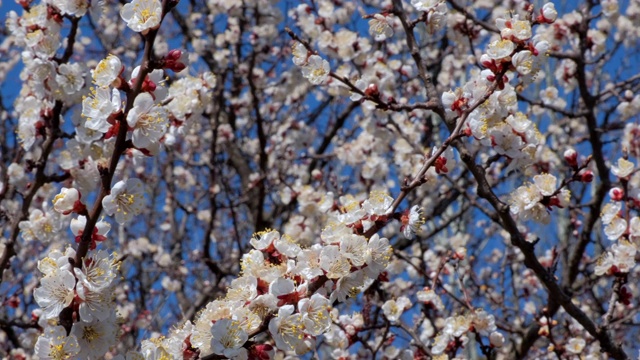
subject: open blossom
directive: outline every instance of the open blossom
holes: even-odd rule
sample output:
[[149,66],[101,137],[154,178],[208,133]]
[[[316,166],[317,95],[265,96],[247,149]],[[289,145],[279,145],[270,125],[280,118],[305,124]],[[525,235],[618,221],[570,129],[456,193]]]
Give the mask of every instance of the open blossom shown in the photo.
[[586,344],[585,340],[581,338],[571,338],[568,342],[566,347],[567,351],[573,354],[580,354],[584,348]]
[[384,313],[386,318],[391,322],[398,322],[401,316],[405,309],[409,308],[411,305],[410,301],[406,296],[402,296],[395,300],[392,299],[387,301],[383,304],[382,309]]
[[118,274],[119,262],[115,260],[114,254],[109,254],[106,250],[92,251],[82,264],[82,268],[74,268],[74,272],[78,280],[78,282],[83,284],[88,289],[96,291],[109,287]]
[[127,122],[129,127],[133,128],[132,141],[137,148],[147,148],[158,142],[167,131],[168,123],[168,114],[164,107],[155,105],[153,98],[149,93],[141,93],[135,98],[133,107],[129,112],[127,116]]
[[121,61],[117,56],[110,54],[104,59],[100,61],[94,70],[92,70],[92,76],[94,84],[100,87],[108,87],[112,85],[116,80],[122,71],[123,67]]
[[74,16],[80,17],[84,16],[92,1],[84,0],[77,0],[73,1],[65,0],[53,0],[52,3],[60,10],[61,14],[68,14]]
[[65,188],[63,187],[58,195],[54,196],[53,203],[54,210],[65,215],[70,214],[74,210],[76,202],[80,200],[80,195],[77,189],[73,188]]
[[520,20],[519,15],[515,15],[510,19],[500,18],[496,20],[496,24],[500,30],[501,37],[504,39],[510,39],[516,41],[524,41],[530,39],[532,35],[531,23],[526,20]]
[[481,334],[486,336],[497,329],[495,322],[495,317],[484,310],[480,309],[481,310],[476,310],[472,319],[474,328],[477,331]]
[[419,205],[414,205],[408,212],[402,216],[402,227],[403,235],[408,239],[412,239],[419,230],[421,226],[425,224],[425,220],[423,216],[423,212]]
[[557,181],[556,177],[550,174],[540,174],[542,175],[537,175],[533,177],[535,187],[537,188],[541,195],[546,196],[551,196],[556,190],[556,185]]
[[83,97],[82,106],[82,116],[86,118],[84,126],[88,129],[106,133],[112,127],[108,120],[111,114],[118,112],[121,108],[121,99],[119,91],[117,89],[101,88],[91,89],[91,96]]
[[113,344],[115,345],[117,336],[119,331],[119,327],[116,318],[114,309],[109,311],[105,311],[107,316],[104,320],[90,322],[82,321],[74,323],[71,330],[71,334],[76,336],[80,350],[77,355],[77,359],[86,359],[91,360],[96,359],[103,359],[105,354]]
[[158,0],[135,0],[130,3],[124,5],[120,11],[120,15],[127,24],[128,27],[137,32],[143,32],[156,27],[160,24],[162,13],[162,3]]
[[365,237],[358,235],[352,234],[342,239],[340,246],[340,251],[343,256],[351,261],[352,266],[361,266],[365,263],[365,259],[367,247],[367,242]]
[[512,59],[512,63],[518,73],[523,75],[527,75],[531,73],[533,69],[533,57],[531,51],[526,50],[515,53]]
[[377,41],[383,41],[393,36],[393,29],[389,23],[386,16],[379,14],[375,14],[373,18],[369,20],[369,34]]
[[625,178],[629,176],[634,170],[634,164],[631,162],[623,158],[619,158],[617,162],[617,166],[612,166],[612,170],[611,168],[613,174],[620,178]]
[[614,241],[621,237],[625,233],[627,229],[627,221],[619,216],[615,216],[604,228],[605,235],[607,235],[608,239]]
[[434,34],[444,27],[446,24],[446,16],[448,12],[448,8],[444,2],[441,1],[436,4],[435,8],[427,13],[426,25],[426,29],[429,34]]
[[372,191],[369,198],[362,203],[362,209],[366,211],[370,215],[384,215],[389,211],[391,206],[393,202],[393,198],[383,191]]
[[491,59],[498,60],[505,58],[511,55],[515,49],[515,45],[512,41],[504,39],[506,40],[496,40],[490,44],[487,49],[487,54]]
[[347,275],[350,273],[351,265],[349,261],[340,251],[339,247],[334,245],[330,245],[324,247],[321,252],[320,257],[320,265],[322,269],[326,271],[326,275],[331,279],[338,279]]
[[49,359],[53,360],[70,359],[74,358],[78,355],[80,348],[76,336],[73,334],[67,335],[65,328],[61,326],[54,326],[46,328],[43,334],[38,339],[35,345],[35,355],[40,359]]
[[277,316],[270,320],[268,328],[271,335],[275,341],[277,348],[287,351],[296,350],[296,349],[304,346],[304,341],[305,335],[304,333],[305,327],[300,313],[294,313],[294,305],[285,305],[279,308]]
[[308,51],[302,43],[298,42],[294,42],[292,46],[293,63],[298,66],[303,66],[307,61],[308,55]]
[[308,298],[301,299],[298,303],[298,307],[305,327],[305,331],[311,335],[316,336],[323,334],[324,332],[328,330],[332,322],[329,313],[330,304],[329,300],[320,294],[317,293]]
[[330,71],[330,67],[328,61],[323,59],[317,55],[310,56],[306,65],[302,66],[302,73],[304,77],[308,79],[311,84],[318,85],[324,83],[328,77]]
[[77,92],[84,86],[83,70],[80,64],[76,63],[72,64],[61,64],[58,68],[58,74],[56,74],[56,81],[61,88],[64,94],[69,95],[75,94]]
[[243,350],[246,351],[242,346],[248,339],[248,335],[242,328],[239,323],[239,322],[228,319],[222,319],[215,322],[211,328],[211,349],[216,354],[223,355],[228,358],[232,358],[238,356]]
[[389,264],[393,250],[391,247],[387,238],[380,238],[378,234],[374,234],[369,240],[365,259],[368,266],[364,269],[368,276],[375,279]]
[[74,291],[76,280],[72,273],[68,270],[58,270],[44,277],[41,281],[41,286],[34,290],[34,298],[38,304],[43,310],[42,317],[48,319],[57,318],[62,310],[71,303],[75,295]]
[[600,276],[611,272],[618,273],[627,273],[636,265],[635,256],[637,250],[635,245],[624,240],[622,240],[617,243],[613,244],[610,249],[599,257],[594,268],[594,274]]
[[411,4],[415,7],[416,10],[421,11],[429,11],[435,9],[439,4],[443,2],[442,0],[411,0]]
[[140,213],[144,206],[144,192],[142,183],[139,179],[131,178],[124,181],[120,181],[113,186],[109,195],[105,196],[102,201],[105,212],[109,215],[115,215],[116,222],[122,225],[131,220],[132,217]]

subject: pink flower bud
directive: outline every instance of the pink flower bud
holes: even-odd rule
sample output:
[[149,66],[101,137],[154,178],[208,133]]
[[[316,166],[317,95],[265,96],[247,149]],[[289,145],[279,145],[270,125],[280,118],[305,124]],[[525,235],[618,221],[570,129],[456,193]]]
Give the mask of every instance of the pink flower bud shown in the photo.
[[184,70],[186,67],[185,63],[186,59],[184,57],[185,53],[177,49],[169,51],[169,52],[164,58],[164,63],[163,68],[173,70],[171,71],[178,72]]
[[578,154],[575,150],[570,148],[564,152],[564,158],[571,167],[577,167],[577,158]]
[[557,15],[558,15],[553,3],[546,3],[540,11],[541,15],[538,19],[540,22],[547,23],[553,23],[557,19]]
[[365,91],[365,95],[372,97],[376,97],[379,95],[379,91],[377,85],[375,84],[369,84]]
[[610,189],[609,194],[612,200],[616,201],[620,201],[623,200],[624,196],[624,191],[620,188],[617,187]]
[[589,183],[592,181],[593,181],[594,175],[592,171],[591,170],[587,170],[585,171],[584,171],[579,174],[581,183],[582,182]]

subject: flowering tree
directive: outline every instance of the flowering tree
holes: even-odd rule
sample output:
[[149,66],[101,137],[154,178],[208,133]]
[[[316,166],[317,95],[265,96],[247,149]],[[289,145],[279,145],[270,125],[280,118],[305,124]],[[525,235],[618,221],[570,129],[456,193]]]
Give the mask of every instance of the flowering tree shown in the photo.
[[159,1],[23,0],[20,11],[8,11],[3,33],[1,75],[0,250],[0,354],[7,359],[183,359],[384,358],[392,359],[505,358],[631,358],[640,333],[637,251],[640,244],[640,122],[640,76],[636,71],[640,23],[640,1],[590,0],[579,5],[516,1],[406,0],[259,0]]

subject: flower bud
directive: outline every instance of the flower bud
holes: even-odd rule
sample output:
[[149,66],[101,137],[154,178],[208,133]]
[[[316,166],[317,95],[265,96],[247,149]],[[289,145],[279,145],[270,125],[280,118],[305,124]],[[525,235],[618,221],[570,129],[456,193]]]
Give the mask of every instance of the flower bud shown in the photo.
[[369,84],[366,89],[365,91],[365,95],[371,97],[375,97],[379,96],[379,90],[377,85],[375,84]]
[[504,337],[501,333],[497,332],[492,332],[490,335],[490,345],[496,348],[499,348],[503,346],[505,341]]
[[571,167],[577,167],[577,153],[574,149],[570,148],[571,149],[567,149],[564,153],[564,158]]
[[538,17],[538,21],[545,23],[553,23],[557,19],[557,15],[558,15],[553,3],[546,3],[543,7],[540,12],[541,14],[539,18]]
[[186,68],[185,61],[185,54],[181,50],[175,49],[169,52],[164,58],[164,63],[163,68],[171,70],[175,72],[180,72]]
[[594,175],[592,171],[590,170],[584,170],[586,171],[582,171],[579,175],[580,177],[580,181],[586,183],[591,183],[589,182],[593,181]]
[[623,200],[624,196],[624,191],[620,188],[617,187],[610,189],[609,194],[612,200],[615,201],[619,201]]

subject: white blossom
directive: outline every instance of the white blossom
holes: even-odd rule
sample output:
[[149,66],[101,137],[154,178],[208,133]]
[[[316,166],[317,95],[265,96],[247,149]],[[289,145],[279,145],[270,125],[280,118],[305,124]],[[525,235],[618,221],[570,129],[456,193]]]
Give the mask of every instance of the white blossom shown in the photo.
[[115,215],[116,222],[122,225],[132,219],[132,217],[140,213],[144,206],[144,191],[142,182],[138,179],[134,178],[130,178],[125,181],[120,181],[114,185],[109,194],[103,198],[102,202],[105,212],[109,215]]

